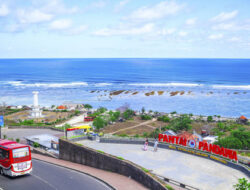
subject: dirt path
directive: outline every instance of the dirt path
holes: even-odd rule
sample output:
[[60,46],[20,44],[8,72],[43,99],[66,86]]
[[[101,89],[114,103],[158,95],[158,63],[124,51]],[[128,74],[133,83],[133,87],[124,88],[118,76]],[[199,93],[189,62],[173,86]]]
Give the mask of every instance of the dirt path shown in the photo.
[[109,134],[113,134],[112,135],[118,132],[130,129],[138,127],[143,125],[147,125],[155,121],[156,121],[155,117],[154,119],[147,121],[144,122],[133,126],[121,129],[111,133]]

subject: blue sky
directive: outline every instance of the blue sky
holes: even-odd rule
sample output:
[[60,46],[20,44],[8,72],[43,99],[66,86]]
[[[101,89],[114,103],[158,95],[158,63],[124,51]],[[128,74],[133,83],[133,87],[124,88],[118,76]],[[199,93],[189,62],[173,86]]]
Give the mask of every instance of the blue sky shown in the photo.
[[37,58],[74,57],[79,58],[92,57],[96,58],[109,57],[168,57],[187,58],[191,57],[204,58],[250,58],[250,0],[244,0],[165,0],[160,1],[154,0],[81,0],[0,0],[0,58]]

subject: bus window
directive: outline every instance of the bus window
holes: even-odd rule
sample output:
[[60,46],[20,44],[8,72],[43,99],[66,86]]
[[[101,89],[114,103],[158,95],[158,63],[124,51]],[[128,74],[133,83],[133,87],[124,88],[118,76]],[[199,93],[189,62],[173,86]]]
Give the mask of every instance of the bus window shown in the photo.
[[0,150],[0,160],[7,159],[9,158],[9,152],[5,150],[1,149]]
[[29,156],[29,151],[28,147],[23,148],[15,149],[12,150],[13,154],[13,158],[18,158],[22,157]]

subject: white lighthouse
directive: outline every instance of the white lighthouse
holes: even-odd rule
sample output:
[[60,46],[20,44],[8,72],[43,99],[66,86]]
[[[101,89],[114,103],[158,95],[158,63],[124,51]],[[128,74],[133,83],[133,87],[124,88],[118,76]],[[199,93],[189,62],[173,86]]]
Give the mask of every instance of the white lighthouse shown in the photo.
[[34,96],[33,97],[33,106],[31,112],[31,117],[34,118],[39,118],[43,117],[42,112],[40,109],[38,102],[38,96],[39,92],[38,91],[34,91],[32,92]]

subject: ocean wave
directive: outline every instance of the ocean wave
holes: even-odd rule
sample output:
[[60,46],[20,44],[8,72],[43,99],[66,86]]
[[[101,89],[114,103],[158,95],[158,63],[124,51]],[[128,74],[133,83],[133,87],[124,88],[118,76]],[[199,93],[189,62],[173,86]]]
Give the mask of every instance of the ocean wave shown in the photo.
[[250,90],[250,85],[212,85],[212,88],[219,89],[227,89],[242,90]]
[[94,86],[99,87],[107,86],[111,86],[113,84],[111,83],[98,83],[94,84]]
[[148,86],[155,87],[153,86],[158,87],[170,87],[168,86],[172,87],[176,86],[177,87],[198,87],[203,86],[203,84],[189,83],[131,83],[127,85],[134,86]]
[[63,83],[23,83],[20,81],[11,81],[7,83],[13,86],[20,87],[38,87],[55,88],[66,87],[83,86],[88,86],[88,83],[84,82],[79,82]]

